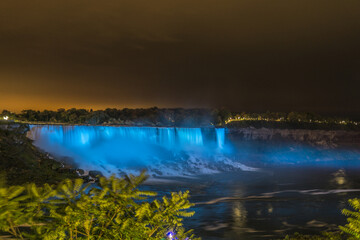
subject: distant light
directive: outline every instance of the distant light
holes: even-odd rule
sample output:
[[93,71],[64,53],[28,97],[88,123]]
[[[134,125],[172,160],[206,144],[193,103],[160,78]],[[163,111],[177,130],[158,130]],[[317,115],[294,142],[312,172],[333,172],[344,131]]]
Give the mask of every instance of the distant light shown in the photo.
[[4,120],[8,120],[10,118],[8,116],[4,116],[3,118]]
[[173,240],[174,236],[175,236],[174,232],[170,231],[165,235],[169,238],[167,239]]

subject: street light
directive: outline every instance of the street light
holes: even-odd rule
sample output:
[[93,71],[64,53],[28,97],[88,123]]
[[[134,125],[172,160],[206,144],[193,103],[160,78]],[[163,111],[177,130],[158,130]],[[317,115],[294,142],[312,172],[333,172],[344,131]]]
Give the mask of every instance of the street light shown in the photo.
[[10,118],[8,116],[4,116],[3,118],[4,120],[8,120]]

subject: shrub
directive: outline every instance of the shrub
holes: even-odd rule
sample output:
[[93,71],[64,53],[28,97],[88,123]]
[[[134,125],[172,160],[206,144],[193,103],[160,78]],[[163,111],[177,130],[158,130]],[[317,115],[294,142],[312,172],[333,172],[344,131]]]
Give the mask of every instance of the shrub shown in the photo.
[[345,215],[350,217],[348,219],[347,217],[348,224],[347,224],[344,226],[340,226],[340,229],[344,232],[349,234],[355,238],[356,239],[360,239],[360,199],[354,198],[356,199],[351,199],[350,198],[349,203],[355,210],[356,211],[352,211],[347,209],[343,209],[342,212]]
[[157,198],[156,193],[148,191],[141,191],[138,187],[147,177],[144,172],[139,176],[130,175],[120,179],[113,176],[109,178],[100,177],[98,185],[85,184],[82,179],[70,180],[65,180],[57,186],[44,185],[38,188],[34,183],[23,186],[0,187],[0,230],[9,233],[19,239],[91,239],[173,239],[172,235],[176,234],[177,239],[196,239],[191,230],[186,232],[182,225],[183,217],[191,217],[194,213],[187,210],[193,205],[188,201],[189,191],[173,193],[168,197]]

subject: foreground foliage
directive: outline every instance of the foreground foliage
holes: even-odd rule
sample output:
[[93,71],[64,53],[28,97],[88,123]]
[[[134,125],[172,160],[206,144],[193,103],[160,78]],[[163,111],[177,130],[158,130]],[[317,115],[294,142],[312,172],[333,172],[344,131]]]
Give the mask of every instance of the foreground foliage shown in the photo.
[[347,210],[349,209],[345,209],[341,212],[345,215],[350,217],[348,219],[347,217],[348,224],[347,224],[344,226],[340,226],[340,229],[346,233],[350,234],[352,236],[356,239],[360,239],[360,199],[350,199],[349,202],[351,206],[355,209],[355,211]]
[[137,188],[147,177],[144,173],[136,177],[131,175],[120,179],[113,177],[107,178],[101,177],[98,185],[84,184],[82,179],[71,180],[67,179],[57,186],[51,186],[46,184],[42,187],[37,187],[34,183],[23,186],[0,187],[0,230],[6,232],[19,239],[98,239],[157,239],[172,238],[166,237],[175,232],[177,239],[195,239],[191,230],[186,232],[182,225],[182,217],[191,217],[195,212],[186,211],[193,205],[188,200],[189,192],[171,193],[170,197],[155,198],[156,193],[148,191],[142,191]]

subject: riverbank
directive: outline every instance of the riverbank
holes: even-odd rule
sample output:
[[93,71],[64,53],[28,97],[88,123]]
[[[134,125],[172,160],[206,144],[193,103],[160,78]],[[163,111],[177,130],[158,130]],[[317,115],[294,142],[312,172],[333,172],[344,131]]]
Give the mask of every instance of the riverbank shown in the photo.
[[75,170],[54,159],[53,157],[48,154],[41,151],[32,144],[32,140],[26,137],[26,134],[28,130],[28,125],[19,123],[7,124],[1,123],[0,128],[0,172],[6,176],[6,181],[8,185],[20,185],[29,182],[33,182],[37,184],[47,183],[52,184],[57,183],[66,178],[76,178],[78,175]]
[[308,129],[291,129],[269,128],[262,128],[246,127],[242,128],[239,127],[235,128],[227,128],[227,136],[233,141],[237,141],[246,142],[253,141],[251,142],[259,141],[267,143],[271,142],[275,143],[276,142],[296,143],[305,144],[317,147],[334,148],[341,148],[360,149],[360,131],[348,130],[330,130]]

